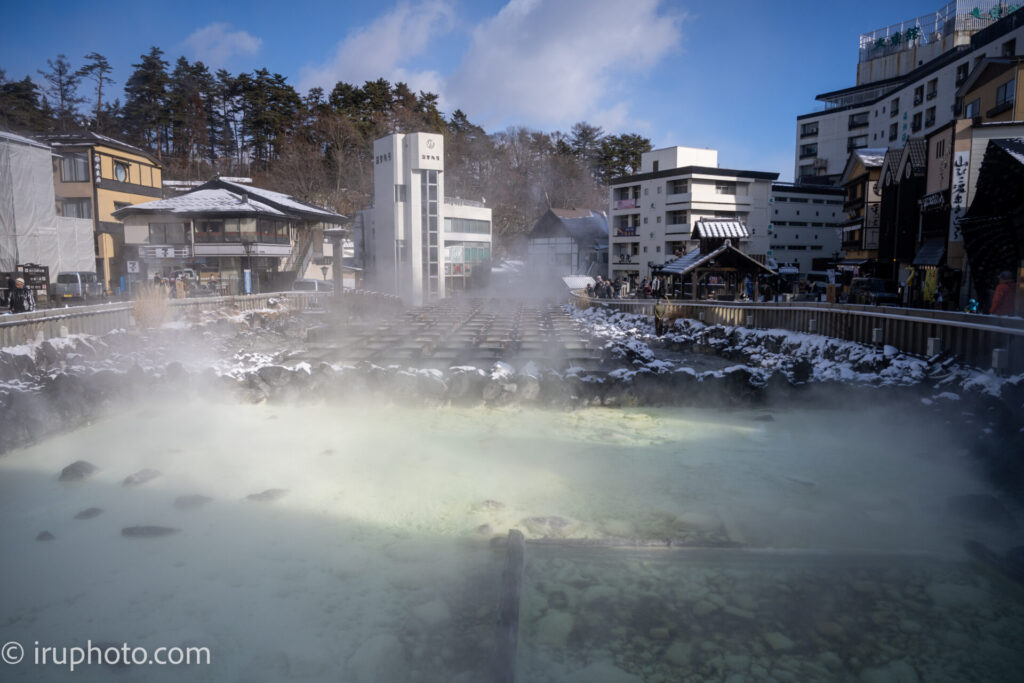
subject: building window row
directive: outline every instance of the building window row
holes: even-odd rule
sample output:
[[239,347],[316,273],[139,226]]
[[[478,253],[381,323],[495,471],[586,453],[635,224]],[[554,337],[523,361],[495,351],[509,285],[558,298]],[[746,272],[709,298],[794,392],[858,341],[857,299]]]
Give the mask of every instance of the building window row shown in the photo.
[[869,112],[860,112],[862,113],[851,114],[849,117],[849,122],[848,129],[852,130],[858,128],[869,126]]
[[800,153],[800,158],[816,157],[818,147],[817,143],[813,143],[811,144],[806,144],[801,146]]
[[490,234],[490,222],[485,220],[462,218],[452,218],[446,217],[444,220],[444,232],[484,234]]
[[801,137],[805,137],[816,136],[818,133],[818,129],[819,125],[818,122],[812,122],[808,123],[801,124]]
[[69,198],[61,200],[61,215],[70,218],[92,218],[92,211],[91,200],[88,198]]

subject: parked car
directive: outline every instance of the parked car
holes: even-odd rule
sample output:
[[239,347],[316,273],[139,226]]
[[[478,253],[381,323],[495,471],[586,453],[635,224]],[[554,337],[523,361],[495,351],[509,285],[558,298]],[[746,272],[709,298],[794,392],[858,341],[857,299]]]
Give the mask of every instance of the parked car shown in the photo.
[[67,271],[58,273],[53,296],[58,301],[65,301],[76,300],[87,301],[91,299],[98,299],[105,296],[105,289],[103,283],[99,281],[95,273],[83,271]]
[[880,278],[854,278],[851,283],[848,299],[849,303],[873,305],[900,305],[897,282]]
[[334,292],[334,287],[332,282],[323,280],[301,278],[294,281],[292,289],[296,291],[329,292]]
[[194,269],[188,268],[172,271],[169,279],[176,280],[180,279],[185,280],[190,280],[194,282],[198,282],[198,277]]

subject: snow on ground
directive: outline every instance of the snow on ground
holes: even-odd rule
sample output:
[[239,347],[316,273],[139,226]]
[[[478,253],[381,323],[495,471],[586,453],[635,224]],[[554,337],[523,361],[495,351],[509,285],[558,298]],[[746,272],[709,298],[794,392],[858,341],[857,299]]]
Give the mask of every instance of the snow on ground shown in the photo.
[[825,336],[778,329],[751,329],[743,327],[713,326],[687,319],[676,319],[666,334],[659,338],[654,335],[653,319],[648,316],[620,312],[600,307],[583,310],[570,307],[571,314],[592,334],[606,341],[606,348],[621,357],[634,358],[634,364],[660,372],[671,371],[673,364],[656,359],[659,347],[666,345],[704,345],[727,357],[744,357],[746,367],[763,379],[780,370],[792,378],[795,363],[799,361],[810,363],[809,379],[818,382],[846,382],[877,386],[909,386],[931,379],[941,383],[947,390],[956,389],[998,397],[1006,382],[1021,383],[1024,375],[1001,377],[993,372],[952,363],[940,368],[934,367],[927,360],[903,353],[889,345],[880,348]]

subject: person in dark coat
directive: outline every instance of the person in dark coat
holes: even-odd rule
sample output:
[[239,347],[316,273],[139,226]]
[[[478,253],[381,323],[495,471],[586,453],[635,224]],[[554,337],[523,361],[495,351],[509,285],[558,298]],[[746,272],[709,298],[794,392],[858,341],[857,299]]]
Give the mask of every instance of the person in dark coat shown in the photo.
[[9,306],[11,313],[21,313],[34,311],[36,306],[32,290],[25,288],[25,282],[23,278],[16,278],[14,288],[10,293],[9,302]]

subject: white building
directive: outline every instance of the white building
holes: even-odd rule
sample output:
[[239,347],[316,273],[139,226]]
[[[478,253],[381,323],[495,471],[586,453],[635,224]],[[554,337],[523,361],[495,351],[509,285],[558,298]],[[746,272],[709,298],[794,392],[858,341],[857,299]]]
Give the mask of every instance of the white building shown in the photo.
[[844,195],[842,188],[777,182],[772,184],[770,239],[769,257],[775,261],[780,268],[795,268],[803,275],[814,269],[812,262],[816,259],[836,260],[842,248],[841,229],[837,226],[846,219],[843,211]]
[[903,147],[908,137],[920,137],[940,128],[954,118],[956,107],[956,92],[984,57],[1013,56],[1024,50],[1024,11],[1016,9],[1017,4],[998,0],[955,0],[933,14],[861,35],[857,85],[816,96],[826,110],[797,116],[794,178],[821,177],[835,183],[843,172],[850,151],[870,147]]
[[609,278],[624,277],[634,280],[650,276],[652,269],[696,247],[697,243],[691,236],[692,227],[700,218],[739,221],[746,227],[750,238],[739,247],[745,252],[764,262],[769,250],[770,198],[772,182],[778,178],[778,173],[722,169],[718,167],[718,154],[716,150],[681,147],[669,147],[642,154],[640,173],[612,180],[610,185],[610,221]]
[[374,204],[363,239],[370,287],[397,295],[415,306],[444,296],[451,291],[465,288],[475,269],[490,260],[491,240],[491,210],[480,202],[444,198],[444,137],[437,133],[392,134],[374,142]]

